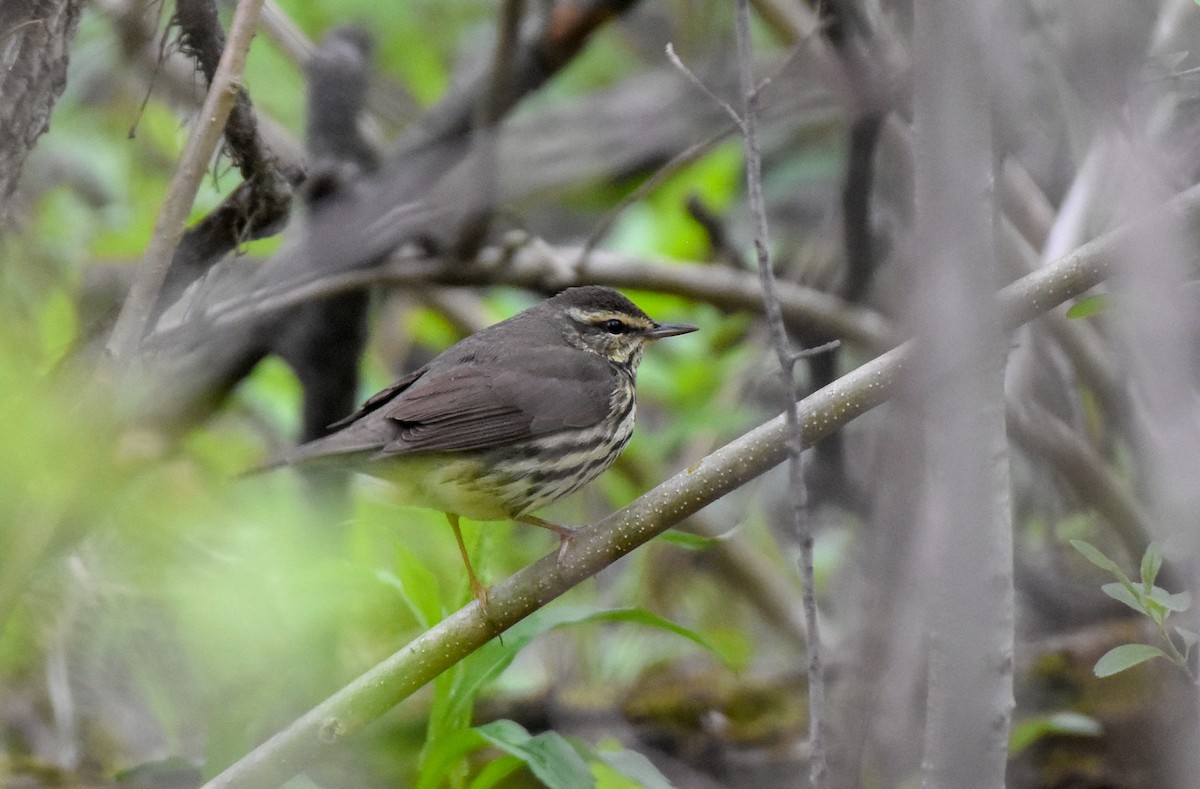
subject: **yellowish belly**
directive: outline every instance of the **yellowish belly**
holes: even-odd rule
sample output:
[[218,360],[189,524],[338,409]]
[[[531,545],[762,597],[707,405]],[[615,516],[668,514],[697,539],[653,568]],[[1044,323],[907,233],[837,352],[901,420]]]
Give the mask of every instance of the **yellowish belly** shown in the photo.
[[454,513],[473,520],[510,520],[513,516],[506,511],[498,491],[488,489],[478,484],[483,471],[478,462],[455,455],[416,455],[390,461],[369,463],[362,471],[391,483],[404,504]]

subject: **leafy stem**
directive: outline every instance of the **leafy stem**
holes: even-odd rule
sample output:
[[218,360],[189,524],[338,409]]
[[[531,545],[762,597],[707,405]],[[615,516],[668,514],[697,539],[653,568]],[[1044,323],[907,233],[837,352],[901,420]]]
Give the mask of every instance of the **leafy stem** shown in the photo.
[[1135,584],[1115,562],[1094,546],[1083,540],[1071,540],[1071,545],[1092,563],[1113,575],[1118,582],[1102,584],[1101,591],[1151,619],[1166,645],[1166,650],[1147,644],[1125,644],[1110,650],[1098,660],[1094,667],[1095,674],[1101,677],[1110,676],[1156,657],[1166,658],[1180,668],[1193,683],[1197,680],[1190,666],[1191,650],[1200,638],[1192,631],[1177,626],[1173,629],[1184,645],[1181,652],[1174,637],[1167,628],[1167,621],[1171,614],[1185,612],[1191,608],[1191,595],[1187,591],[1174,594],[1154,584],[1163,563],[1162,550],[1156,542],[1147,547],[1140,564],[1140,583]]

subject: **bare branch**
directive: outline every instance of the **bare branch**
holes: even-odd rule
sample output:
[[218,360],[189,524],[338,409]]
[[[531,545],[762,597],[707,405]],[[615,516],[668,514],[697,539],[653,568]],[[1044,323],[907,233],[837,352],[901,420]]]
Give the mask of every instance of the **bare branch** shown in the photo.
[[[690,146],[674,156],[602,216],[585,241],[577,266],[582,268],[587,265],[589,255],[611,228],[621,214],[633,204],[651,193],[671,177],[706,154],[742,125],[735,112],[732,122],[714,132],[707,138]],[[763,91],[800,56],[802,49],[797,45],[772,74],[759,81],[754,90],[756,96]],[[675,58],[673,50],[668,43],[668,54],[689,80],[698,81],[694,74]],[[728,105],[717,101],[720,105],[731,111]],[[706,87],[702,86],[706,93],[711,96]]]
[[671,43],[667,43],[665,51],[669,60],[679,71],[711,101],[724,110],[735,126],[745,135],[746,127],[743,118],[726,102],[714,94],[694,72],[687,66],[682,61],[676,54]]
[[755,230],[754,244],[771,338],[780,366],[780,382],[788,398],[785,410],[789,459],[789,489],[793,530],[799,542],[803,605],[807,634],[806,646],[808,690],[810,768],[811,785],[816,789],[828,786],[827,763],[824,739],[825,717],[825,684],[819,623],[817,612],[813,555],[813,531],[806,513],[808,494],[802,466],[803,435],[799,420],[790,403],[800,399],[793,372],[797,356],[792,352],[776,289],[775,277],[769,255],[769,236],[763,191],[758,133],[758,105],[752,70],[749,0],[738,0],[735,7],[737,51],[741,90],[744,103],[741,128],[743,133],[749,200]]
[[1110,523],[1132,560],[1139,561],[1150,541],[1151,530],[1148,517],[1139,503],[1125,489],[1092,448],[1065,423],[1045,409],[1030,402],[1019,406],[1010,402],[1007,408],[1006,425],[1010,436],[1027,451],[1045,460],[1058,475],[1062,477],[1083,502],[1094,507]]
[[928,650],[925,730],[921,774],[926,789],[1003,786],[1013,708],[1014,606],[1011,489],[1003,394],[1006,342],[992,290],[1002,280],[996,258],[998,216],[993,187],[996,180],[993,128],[993,90],[985,40],[1008,33],[979,5],[923,0],[914,4],[914,133],[916,253],[912,274],[921,289],[913,302],[913,320],[921,345],[912,386],[920,402],[924,451],[918,563],[909,570],[912,585],[921,587],[919,625]]
[[[377,269],[325,275],[305,283],[239,294],[228,301],[213,304],[208,313],[195,319],[212,327],[228,326],[318,298],[375,285],[407,286],[428,285],[509,285],[549,292],[573,285],[598,284],[674,293],[728,309],[761,312],[763,303],[761,283],[756,274],[719,267],[652,260],[604,250],[593,250],[586,271],[575,269],[580,253],[578,248],[552,246],[536,240],[510,250],[485,249],[472,263],[464,265],[449,261],[432,261],[410,255],[399,255],[390,263]],[[878,353],[895,346],[899,337],[887,320],[869,309],[848,305],[825,292],[782,281],[776,285],[785,321],[795,331],[822,331]],[[150,336],[152,342],[169,342],[176,333],[196,328],[189,323],[179,328],[161,330]]]
[[213,77],[212,84],[174,175],[142,263],[106,347],[106,353],[119,372],[128,363],[141,340],[171,262],[173,254],[184,232],[186,220],[197,190],[224,130],[225,123],[237,99],[248,50],[254,34],[257,17],[263,0],[240,0],[231,28],[229,39]]

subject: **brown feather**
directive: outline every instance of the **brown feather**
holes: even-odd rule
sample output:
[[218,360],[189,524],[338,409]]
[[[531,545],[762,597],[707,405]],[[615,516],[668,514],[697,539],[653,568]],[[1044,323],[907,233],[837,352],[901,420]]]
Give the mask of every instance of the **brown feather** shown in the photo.
[[614,365],[596,355],[582,354],[573,349],[556,349],[540,352],[535,358],[523,360],[521,367],[481,365],[452,369],[443,373],[433,370],[415,385],[402,391],[368,418],[388,420],[396,426],[396,436],[379,452],[382,457],[417,451],[458,451],[491,448],[563,430],[594,425],[607,415],[613,378],[620,374]]

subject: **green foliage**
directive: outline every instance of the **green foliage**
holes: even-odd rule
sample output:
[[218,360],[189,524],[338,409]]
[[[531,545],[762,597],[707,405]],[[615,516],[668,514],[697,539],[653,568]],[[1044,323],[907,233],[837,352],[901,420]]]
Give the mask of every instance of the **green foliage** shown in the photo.
[[1190,653],[1197,640],[1197,634],[1176,626],[1174,630],[1184,647],[1180,652],[1174,638],[1166,628],[1166,620],[1171,614],[1187,611],[1191,606],[1191,595],[1187,592],[1172,594],[1154,584],[1163,563],[1163,555],[1157,543],[1151,543],[1147,548],[1140,563],[1140,583],[1133,583],[1116,563],[1088,542],[1074,538],[1071,543],[1089,562],[1117,577],[1117,582],[1104,584],[1101,588],[1104,593],[1149,618],[1158,630],[1166,646],[1166,651],[1155,646],[1144,644],[1125,644],[1110,650],[1097,661],[1093,671],[1099,677],[1110,676],[1154,658],[1163,657],[1174,663],[1192,679],[1192,674],[1189,664]]
[[634,254],[671,257],[686,260],[703,259],[710,243],[704,230],[686,211],[687,200],[692,196],[698,197],[712,210],[719,212],[727,209],[741,184],[741,155],[740,142],[732,141],[721,145],[659,186],[647,200],[632,207],[623,214],[612,231],[607,246]]
[[[435,681],[434,697],[421,765],[419,786],[439,786],[447,775],[463,775],[466,770],[465,757],[483,744],[479,739],[470,735],[470,731],[484,734],[484,739],[500,746],[479,729],[469,730],[471,713],[478,696],[486,686],[498,677],[535,638],[558,628],[605,622],[636,624],[682,637],[720,657],[715,648],[698,633],[642,609],[622,609],[608,610],[561,605],[538,611],[505,633],[504,638],[492,641],[457,664]],[[561,741],[540,734],[535,751],[538,758],[550,758],[556,765],[561,752],[558,745]],[[509,754],[518,758],[535,756],[534,754],[509,750]],[[501,733],[512,732],[510,728],[502,728]],[[536,775],[542,775],[530,764]]]
[[1094,672],[1097,677],[1108,677],[1156,657],[1171,659],[1167,654],[1160,649],[1150,645],[1134,643],[1122,645],[1111,649],[1097,661],[1094,667]]
[[1066,315],[1069,319],[1079,319],[1091,317],[1108,311],[1110,304],[1109,298],[1101,294],[1096,294],[1084,297],[1078,300],[1067,310]]
[[470,789],[481,789],[492,786],[519,768],[527,768],[547,789],[579,789],[589,787],[616,789],[643,787],[647,789],[667,789],[672,785],[644,756],[625,749],[596,749],[574,738],[568,739],[552,731],[532,735],[522,726],[510,720],[500,720],[460,731],[439,745],[417,784],[417,789],[434,789],[445,784],[452,774],[454,766],[475,751],[490,745],[504,754],[479,770],[469,783]]
[[725,537],[708,537],[681,531],[677,529],[672,529],[662,534],[658,539],[675,547],[697,551],[710,549],[719,543]]
[[1103,726],[1094,718],[1077,712],[1062,711],[1051,714],[1034,716],[1015,724],[1010,734],[1009,747],[1010,754],[1015,756],[1044,738],[1055,736],[1098,737],[1103,734]]

